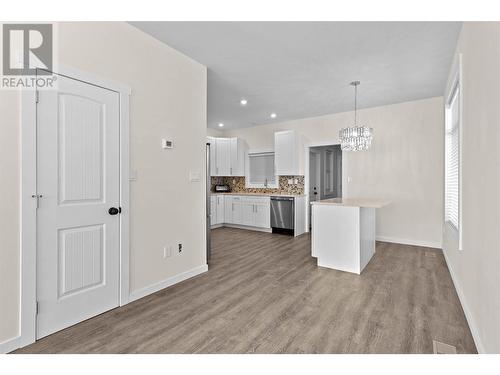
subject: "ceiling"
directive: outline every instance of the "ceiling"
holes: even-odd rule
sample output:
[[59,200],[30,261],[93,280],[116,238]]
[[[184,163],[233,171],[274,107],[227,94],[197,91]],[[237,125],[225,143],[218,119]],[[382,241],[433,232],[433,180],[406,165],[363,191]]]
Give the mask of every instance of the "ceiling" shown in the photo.
[[[135,26],[204,65],[208,67],[208,127],[218,128],[218,123],[224,123],[224,129],[232,129],[353,110],[353,89],[348,83],[360,79],[358,104],[362,108],[384,105],[442,95],[461,26],[461,22],[131,22]],[[246,106],[239,104],[242,98],[249,100]],[[276,119],[270,118],[270,113],[277,113]]]

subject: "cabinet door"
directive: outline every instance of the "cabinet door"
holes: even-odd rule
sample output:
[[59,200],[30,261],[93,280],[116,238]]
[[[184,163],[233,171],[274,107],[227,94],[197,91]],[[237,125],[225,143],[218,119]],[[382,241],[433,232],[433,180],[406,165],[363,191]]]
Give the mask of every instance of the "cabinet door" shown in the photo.
[[296,175],[300,174],[298,170],[298,159],[297,138],[295,131],[282,131],[275,133],[275,169],[277,175]]
[[218,195],[217,198],[217,223],[220,224],[224,223],[225,221],[225,203],[224,205],[225,197],[222,195]]
[[232,223],[235,224],[242,225],[243,221],[243,205],[241,201],[233,197],[232,208]]
[[231,156],[230,149],[230,138],[216,138],[216,157],[217,163],[216,172],[218,176],[230,176],[230,160]]
[[230,175],[233,176],[239,175],[238,174],[238,138],[230,138]]
[[233,222],[233,197],[229,195],[228,195],[224,197],[224,222],[230,224],[234,223]]
[[270,228],[270,204],[268,203],[257,203],[256,205],[255,203],[254,222],[254,226],[264,228]]
[[210,175],[212,176],[216,176],[217,174],[217,166],[216,151],[217,147],[216,142],[216,138],[214,137],[207,137],[207,142],[210,143]]
[[217,224],[217,203],[216,201],[217,197],[215,196],[211,196],[210,199],[210,221],[211,225],[213,225]]
[[255,222],[254,215],[255,209],[255,205],[252,203],[244,202],[242,205],[242,220],[241,224],[244,225],[250,226],[254,226]]
[[245,176],[245,171],[246,143],[240,138],[233,137],[235,138],[230,138],[230,153],[231,163],[230,170],[231,176]]

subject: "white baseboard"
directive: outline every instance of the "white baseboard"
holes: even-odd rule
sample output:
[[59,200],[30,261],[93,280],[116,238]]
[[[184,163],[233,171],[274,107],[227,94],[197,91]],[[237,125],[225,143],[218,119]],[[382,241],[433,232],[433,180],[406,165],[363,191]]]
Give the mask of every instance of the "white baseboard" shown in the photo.
[[19,348],[20,346],[21,337],[19,336],[12,338],[7,340],[0,343],[0,354],[8,353]]
[[264,228],[249,226],[233,224],[223,224],[222,226],[230,228],[240,229],[256,231],[264,232],[268,233],[272,233],[272,229],[270,228]]
[[461,288],[458,282],[458,280],[450,262],[449,262],[445,251],[443,250],[444,257],[450,273],[455,289],[457,293],[468,324],[476,346],[476,348],[479,354],[485,354],[486,352],[478,331],[477,326],[473,318],[470,310],[467,305]]
[[427,247],[439,249],[442,249],[442,244],[439,242],[434,242],[415,240],[396,238],[392,237],[380,236],[376,236],[376,241],[388,242],[393,243],[397,243],[407,245],[419,246],[423,247]]
[[207,271],[208,271],[208,265],[204,265],[200,266],[168,278],[150,286],[137,290],[130,293],[129,302],[137,300],[151,294],[168,287],[190,278],[198,275]]

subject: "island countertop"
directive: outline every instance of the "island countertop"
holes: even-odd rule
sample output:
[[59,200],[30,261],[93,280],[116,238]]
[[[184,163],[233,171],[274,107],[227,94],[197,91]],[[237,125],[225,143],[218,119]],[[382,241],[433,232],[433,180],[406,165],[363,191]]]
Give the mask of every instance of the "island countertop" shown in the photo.
[[380,208],[386,206],[391,202],[380,199],[362,198],[330,198],[332,199],[327,199],[316,201],[311,202],[312,205],[332,205],[336,206],[357,207],[376,208]]

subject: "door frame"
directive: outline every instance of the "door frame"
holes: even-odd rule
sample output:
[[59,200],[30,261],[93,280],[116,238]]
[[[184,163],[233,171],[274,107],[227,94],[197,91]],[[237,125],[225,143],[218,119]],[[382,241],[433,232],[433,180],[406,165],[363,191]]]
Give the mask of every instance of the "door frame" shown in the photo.
[[[306,203],[306,224],[306,232],[309,232],[310,222],[309,224],[310,218],[309,211],[310,211],[309,188],[309,165],[310,159],[309,155],[311,147],[319,147],[326,146],[341,145],[338,139],[335,140],[322,142],[312,142],[304,145],[304,191]],[[347,161],[343,154],[342,157],[342,196],[346,195],[348,187],[347,187],[345,170],[347,170]]]
[[[36,310],[37,270],[36,251],[37,241],[36,200],[31,197],[36,191],[37,156],[36,143],[36,90],[22,90],[20,99],[21,105],[21,150],[20,199],[21,203],[20,234],[21,255],[20,270],[20,336],[19,347],[23,347],[36,341]],[[119,96],[119,132],[120,164],[119,168],[120,202],[122,209],[119,226],[120,278],[119,305],[123,306],[129,302],[129,222],[130,218],[129,181],[129,101],[131,93],[131,87],[80,70],[59,64],[54,73],[92,85],[116,92]]]

